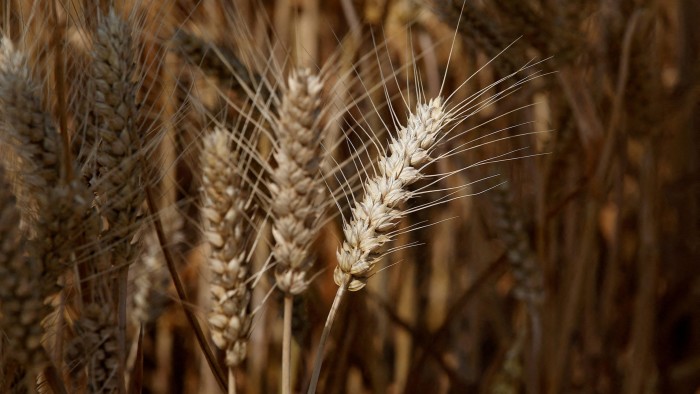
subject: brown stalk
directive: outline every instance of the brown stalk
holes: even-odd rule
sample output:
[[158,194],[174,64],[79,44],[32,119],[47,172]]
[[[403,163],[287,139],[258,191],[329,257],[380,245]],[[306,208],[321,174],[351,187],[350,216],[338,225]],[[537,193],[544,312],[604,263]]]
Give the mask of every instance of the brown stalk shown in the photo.
[[69,394],[65,387],[61,374],[59,374],[55,366],[51,365],[45,367],[43,371],[43,375],[47,384],[55,394]]
[[68,134],[65,96],[65,62],[63,56],[63,50],[65,31],[63,25],[59,23],[56,8],[55,0],[50,0],[51,16],[52,21],[55,31],[52,37],[52,45],[55,59],[54,76],[56,87],[56,112],[58,116],[61,141],[63,146],[62,153],[62,163],[65,182],[68,184],[73,180],[73,170],[70,143],[70,138]]
[[204,354],[206,360],[220,388],[223,392],[227,392],[227,385],[225,375],[219,366],[200,325],[196,317],[189,306],[190,304],[183,284],[176,269],[174,257],[167,245],[167,241],[161,220],[158,214],[158,208],[155,199],[155,195],[150,184],[145,184],[145,191],[149,209],[153,217],[153,222],[163,255],[177,292],[180,304],[194,333],[200,348]]
[[133,367],[130,372],[130,383],[128,389],[128,394],[138,394],[142,392],[143,386],[143,325],[139,326],[139,331],[135,361]]

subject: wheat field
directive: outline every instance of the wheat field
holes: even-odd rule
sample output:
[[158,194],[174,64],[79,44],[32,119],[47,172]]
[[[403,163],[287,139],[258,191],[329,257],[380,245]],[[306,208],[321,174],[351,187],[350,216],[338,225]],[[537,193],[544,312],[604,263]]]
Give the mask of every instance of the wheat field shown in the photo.
[[700,4],[695,0],[328,0],[2,0],[0,12],[0,393],[700,393],[700,80]]

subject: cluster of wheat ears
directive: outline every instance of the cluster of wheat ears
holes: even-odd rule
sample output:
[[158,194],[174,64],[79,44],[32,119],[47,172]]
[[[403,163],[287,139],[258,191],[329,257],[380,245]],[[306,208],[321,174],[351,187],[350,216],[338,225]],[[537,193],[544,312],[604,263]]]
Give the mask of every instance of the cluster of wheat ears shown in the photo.
[[[504,349],[490,385],[493,392],[511,392],[514,379],[531,393],[539,392],[543,374],[554,393],[560,386],[560,375],[540,370],[542,356],[563,351],[542,343],[553,320],[541,307],[547,295],[541,262],[546,252],[534,251],[509,186],[495,174],[502,164],[564,146],[551,142],[546,121],[537,123],[537,114],[557,112],[556,97],[536,94],[557,80],[572,105],[562,112],[567,127],[579,129],[583,146],[599,146],[602,128],[584,84],[567,63],[582,38],[554,23],[543,31],[524,30],[521,40],[539,52],[514,45],[478,14],[488,8],[468,1],[392,2],[392,16],[366,31],[362,19],[381,14],[382,6],[367,2],[362,18],[354,1],[335,2],[346,18],[342,33],[319,21],[318,2],[194,2],[10,0],[3,3],[0,51],[0,285],[0,392],[138,392],[158,386],[157,379],[178,379],[148,375],[151,353],[161,353],[152,334],[168,304],[186,319],[180,330],[196,348],[181,352],[199,358],[201,390],[260,392],[247,372],[255,368],[279,371],[266,390],[332,392],[332,376],[321,380],[324,358],[345,366],[343,336],[358,327],[333,325],[349,293],[370,291],[379,301],[389,298],[388,287],[417,285],[414,279],[390,280],[386,274],[431,237],[409,237],[454,216],[470,216],[472,196],[486,192],[492,198],[491,211],[513,277],[508,290],[523,308],[511,344]],[[314,334],[308,334],[308,303],[335,283],[332,305],[317,303],[326,317]],[[446,325],[438,326],[420,357],[434,357],[449,377],[453,362],[435,353]],[[504,7],[519,16],[542,15],[548,7],[510,0]],[[397,390],[411,390],[407,368],[396,367]],[[445,204],[452,207],[451,214],[421,215]],[[608,131],[620,126],[621,112],[612,111]],[[551,52],[559,58],[542,63],[531,61]],[[371,379],[378,393],[387,388],[379,377]],[[315,44],[322,33],[335,48]],[[520,113],[535,114],[536,121],[517,120]],[[260,359],[269,352],[278,360]],[[559,75],[546,75],[560,66]]]

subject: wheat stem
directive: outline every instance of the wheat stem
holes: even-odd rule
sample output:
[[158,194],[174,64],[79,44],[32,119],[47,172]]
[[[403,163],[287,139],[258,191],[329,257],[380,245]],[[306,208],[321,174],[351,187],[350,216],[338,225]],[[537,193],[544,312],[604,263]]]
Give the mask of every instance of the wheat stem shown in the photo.
[[54,71],[54,76],[56,87],[56,112],[59,118],[59,129],[63,146],[62,155],[63,153],[62,163],[66,181],[69,182],[73,179],[73,170],[69,136],[67,128],[66,98],[65,91],[65,63],[63,53],[64,28],[58,21],[55,0],[49,0],[51,11],[51,17],[53,26],[56,30],[53,36],[53,40],[52,44],[54,51],[54,60],[55,64]]
[[175,266],[175,259],[167,245],[167,240],[159,214],[158,207],[156,201],[155,194],[150,184],[146,184],[145,191],[149,210],[153,218],[153,222],[157,237],[167,266],[178,296],[178,300],[193,331],[199,346],[202,351],[209,366],[221,390],[226,392],[226,379],[223,372],[216,361],[216,358],[212,350],[209,346],[205,335],[197,318],[189,306],[191,304],[187,296],[184,286]]
[[316,392],[317,385],[320,374],[326,344],[334,320],[345,294],[347,291],[351,280],[351,276],[346,274],[342,280],[337,291],[326,321],[318,346],[311,381],[307,393],[312,394]]
[[236,383],[235,379],[234,368],[229,366],[228,371],[228,394],[236,394]]
[[282,372],[282,390],[283,394],[291,394],[291,347],[292,327],[293,295],[285,295],[284,302],[284,318],[283,339]]

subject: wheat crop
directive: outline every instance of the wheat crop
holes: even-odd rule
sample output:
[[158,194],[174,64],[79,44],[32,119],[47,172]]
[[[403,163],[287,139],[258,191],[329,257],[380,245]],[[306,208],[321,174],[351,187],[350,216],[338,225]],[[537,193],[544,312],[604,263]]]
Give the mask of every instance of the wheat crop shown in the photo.
[[637,393],[696,392],[700,386],[699,304],[698,153],[700,41],[696,0],[538,1],[333,0],[173,1],[6,0],[0,10],[0,393],[463,393]]

